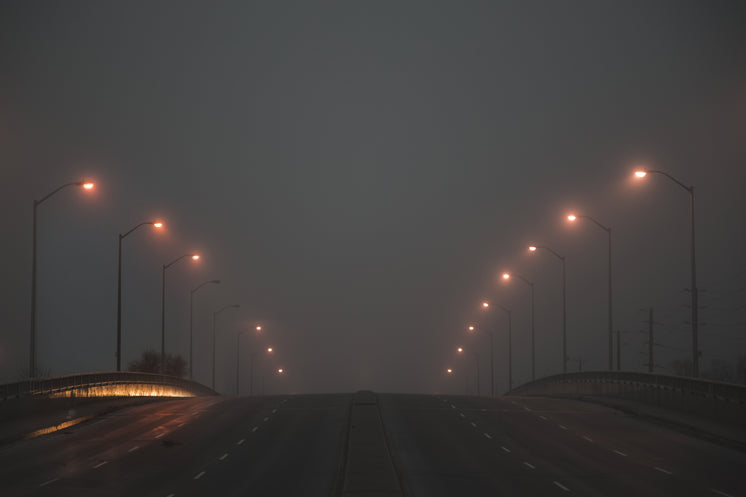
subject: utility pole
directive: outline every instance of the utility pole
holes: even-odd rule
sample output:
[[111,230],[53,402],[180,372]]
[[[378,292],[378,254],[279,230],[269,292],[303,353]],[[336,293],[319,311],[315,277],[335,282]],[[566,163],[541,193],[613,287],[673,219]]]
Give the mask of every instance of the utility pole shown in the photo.
[[621,330],[617,330],[617,371],[621,371]]
[[654,371],[654,346],[653,323],[653,310],[652,306],[649,310],[648,329],[649,336],[648,341],[648,354],[649,358],[648,363],[648,372],[653,373]]

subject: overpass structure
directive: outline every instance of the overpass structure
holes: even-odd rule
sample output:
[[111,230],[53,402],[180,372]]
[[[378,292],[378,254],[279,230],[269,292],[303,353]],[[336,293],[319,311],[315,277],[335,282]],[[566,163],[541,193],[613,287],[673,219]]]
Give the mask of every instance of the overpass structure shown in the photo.
[[[34,406],[52,403],[76,406],[76,416],[84,416],[89,403],[126,402],[126,407],[85,418],[89,420],[48,434],[3,442],[0,435],[0,479],[5,496],[60,496],[138,495],[159,497],[192,495],[259,496],[296,495],[327,497],[442,497],[547,496],[628,497],[633,494],[654,497],[687,496],[746,497],[746,444],[739,447],[609,407],[614,402],[627,402],[642,406],[678,406],[720,414],[743,409],[743,387],[674,377],[599,372],[554,376],[521,386],[503,397],[361,393],[243,397],[193,394],[192,398],[112,401],[38,398],[51,393],[90,391],[125,379],[103,376],[50,381],[43,387],[28,388],[19,401],[0,402],[0,432],[3,411],[24,403],[24,395]],[[142,379],[143,385],[172,381],[149,374]],[[579,401],[588,398],[610,400],[608,404]]]

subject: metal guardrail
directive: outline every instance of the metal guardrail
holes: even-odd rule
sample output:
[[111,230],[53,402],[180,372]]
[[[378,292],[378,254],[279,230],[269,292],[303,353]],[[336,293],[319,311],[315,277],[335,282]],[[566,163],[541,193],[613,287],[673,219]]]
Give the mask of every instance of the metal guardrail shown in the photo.
[[111,372],[109,373],[89,373],[42,379],[32,379],[0,385],[0,401],[12,398],[39,396],[47,396],[60,393],[117,385],[165,386],[180,389],[196,396],[203,396],[218,395],[215,391],[199,383],[181,378],[159,374],[132,372]]
[[547,377],[524,384],[510,391],[507,395],[518,395],[587,394],[613,395],[626,392],[652,390],[659,390],[673,392],[687,396],[746,405],[746,386],[735,384],[661,374],[628,372],[605,372],[589,372],[565,373]]

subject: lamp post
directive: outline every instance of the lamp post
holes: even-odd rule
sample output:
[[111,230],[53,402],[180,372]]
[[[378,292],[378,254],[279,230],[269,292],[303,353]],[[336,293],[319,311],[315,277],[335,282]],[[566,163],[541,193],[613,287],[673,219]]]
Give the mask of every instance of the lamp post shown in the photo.
[[[476,380],[477,392],[477,396],[481,396],[480,389],[480,385],[479,356],[477,352],[472,352],[476,362],[475,364],[476,366]],[[457,350],[458,353],[464,353],[464,350],[465,351],[463,347],[458,347]]]
[[[497,303],[498,308],[507,315],[508,321],[508,387],[508,391],[512,390],[512,321],[511,310],[508,308]],[[486,308],[490,307],[488,302],[483,302],[482,307]]]
[[678,185],[689,193],[690,197],[690,262],[691,284],[691,316],[692,338],[692,357],[693,377],[698,378],[699,374],[698,324],[698,292],[696,276],[695,235],[695,215],[694,186],[687,186],[679,180],[667,173],[659,170],[639,170],[634,173],[637,178],[644,178],[648,174],[659,174],[664,176]]
[[197,254],[184,254],[167,264],[163,264],[162,269],[162,310],[161,341],[161,356],[160,373],[164,375],[165,369],[165,299],[166,277],[166,271],[168,268],[186,257],[191,257],[193,261],[199,260],[200,256]]
[[523,276],[516,273],[505,272],[502,276],[504,280],[509,280],[512,276],[516,276],[518,278],[530,287],[531,303],[531,358],[532,380],[535,380],[535,306],[534,283]]
[[212,372],[211,381],[212,389],[215,390],[215,380],[216,346],[216,319],[219,314],[226,310],[230,308],[238,308],[241,306],[238,304],[233,304],[231,305],[227,305],[223,307],[218,310],[213,312],[212,329]]
[[[494,397],[494,335],[492,331],[486,328],[483,330],[486,331],[489,336],[490,342],[490,395]],[[489,302],[483,301],[481,305],[485,310],[489,308]],[[469,326],[467,330],[474,333],[477,329],[473,326]]]
[[36,294],[37,272],[37,209],[39,205],[64,188],[72,186],[80,186],[86,190],[90,190],[94,188],[94,183],[87,181],[81,181],[77,182],[72,182],[61,185],[50,193],[38,200],[33,200],[32,247],[32,265],[31,288],[30,334],[29,378],[35,378],[37,373],[36,368]]
[[537,251],[537,249],[543,249],[549,252],[560,260],[562,265],[562,303],[563,307],[562,330],[562,354],[563,360],[562,359],[563,373],[567,373],[567,360],[566,337],[566,258],[547,246],[529,246],[529,251],[533,253]]
[[612,239],[611,228],[604,225],[591,216],[570,214],[566,217],[569,221],[573,222],[579,219],[587,219],[603,230],[607,232],[608,238],[608,367],[610,371],[613,370],[613,331],[612,308]]
[[121,297],[122,275],[122,242],[124,238],[139,228],[145,225],[151,225],[155,228],[159,229],[163,227],[163,223],[158,221],[151,221],[149,222],[141,222],[123,234],[118,234],[118,265],[117,288],[117,319],[116,342],[116,363],[117,371],[121,371]]
[[[253,384],[254,368],[254,359],[259,352],[255,351],[250,354],[250,396],[253,396],[253,388],[254,382]],[[267,347],[266,350],[267,353],[271,353],[275,350],[271,347]],[[262,377],[262,395],[263,393],[263,375]],[[257,327],[258,331],[262,327]],[[282,369],[278,372],[282,373]]]
[[193,380],[193,301],[194,293],[204,286],[211,283],[215,284],[219,284],[221,282],[218,278],[214,280],[209,280],[202,283],[190,291],[190,331],[189,354],[189,372],[190,380]]

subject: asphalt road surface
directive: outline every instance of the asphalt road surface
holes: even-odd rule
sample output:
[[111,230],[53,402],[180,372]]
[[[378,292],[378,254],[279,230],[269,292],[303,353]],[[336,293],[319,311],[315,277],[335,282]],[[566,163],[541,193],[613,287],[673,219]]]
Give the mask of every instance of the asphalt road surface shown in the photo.
[[746,454],[596,405],[572,400],[533,398],[485,398],[450,396],[367,394],[355,394],[228,398],[211,397],[166,401],[122,409],[66,430],[0,447],[0,496],[329,496],[333,497],[458,496],[721,496],[746,497]]

